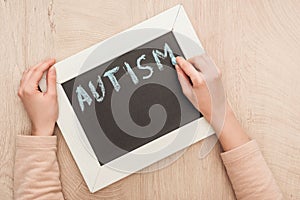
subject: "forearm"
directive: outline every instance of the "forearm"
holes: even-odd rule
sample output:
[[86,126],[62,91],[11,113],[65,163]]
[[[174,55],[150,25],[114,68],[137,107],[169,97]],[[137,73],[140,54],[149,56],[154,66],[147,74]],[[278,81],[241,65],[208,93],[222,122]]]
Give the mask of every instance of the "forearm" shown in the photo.
[[237,120],[233,112],[229,106],[227,106],[226,110],[226,114],[223,127],[221,133],[217,133],[220,142],[224,150],[224,151],[228,151],[244,144],[250,141],[249,137],[247,135],[244,131],[240,124]]
[[275,181],[273,176],[264,159],[258,147],[257,143],[253,140],[251,141],[240,125],[230,107],[227,111],[222,131],[219,135],[219,140],[225,152],[221,154],[224,164],[236,195],[237,199],[281,199],[282,195]]
[[222,153],[221,156],[225,166],[237,199],[239,200],[244,199],[270,199],[274,200],[283,198],[280,190],[277,185],[275,180],[262,155],[255,140],[252,140],[238,147],[226,152]]
[[175,65],[181,87],[183,92],[193,105],[197,109],[202,113],[206,120],[210,122],[216,133],[223,148],[226,152],[221,155],[237,197],[237,199],[277,199],[282,197],[280,192],[269,169],[266,164],[255,142],[250,140],[235,117],[230,107],[227,103],[222,84],[220,71],[209,56],[207,54],[203,54],[190,59],[189,62],[179,57],[176,58],[177,65]]
[[14,173],[14,198],[17,199],[63,199],[62,191],[59,176],[59,169],[56,154],[56,136],[17,136],[16,147],[16,151]]

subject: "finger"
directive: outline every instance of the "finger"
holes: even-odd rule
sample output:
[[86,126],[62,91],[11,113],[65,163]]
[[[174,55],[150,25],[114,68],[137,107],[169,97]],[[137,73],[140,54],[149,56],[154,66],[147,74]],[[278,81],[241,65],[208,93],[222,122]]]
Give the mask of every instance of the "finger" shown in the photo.
[[191,64],[192,64],[206,76],[215,76],[221,73],[219,69],[211,58],[210,56],[205,53],[199,56],[194,57],[188,60]]
[[27,77],[31,77],[31,75],[36,69],[42,65],[45,61],[42,61],[40,62],[34,66],[31,67],[26,70],[25,73],[27,73]]
[[28,68],[26,69],[25,69],[24,73],[26,73],[31,69]]
[[187,97],[191,95],[192,86],[190,82],[190,79],[188,77],[182,70],[178,65],[175,65],[175,68],[177,73],[178,79],[180,83],[182,90],[182,91]]
[[52,95],[56,95],[57,91],[56,90],[56,71],[55,67],[52,66],[49,70],[46,77],[47,81],[47,90],[46,94]]
[[22,77],[20,81],[20,84],[18,92],[18,95],[21,99],[25,93],[27,95],[29,94],[33,94],[34,90],[34,87],[30,86],[27,82],[29,78],[28,69],[23,72]]
[[29,77],[30,75],[28,73],[29,69],[25,69],[22,74],[21,80],[20,81],[20,85],[24,84]]
[[178,57],[177,56],[176,61],[178,65],[187,76],[189,76],[191,80],[193,85],[197,83],[197,81],[199,78],[199,73],[191,63],[187,62],[184,58],[180,57]]
[[27,69],[32,71],[39,67],[45,62],[48,60],[43,60],[45,61],[41,61],[37,64],[29,68],[30,69]]
[[209,66],[207,64],[206,59],[205,61],[207,54],[201,54],[203,55],[196,56],[189,59],[188,61],[193,65],[199,70],[204,73],[207,71]]
[[181,75],[181,76],[188,85],[192,86],[189,78],[184,72],[178,65],[175,65],[175,68],[177,72],[177,75]]
[[44,72],[48,69],[55,63],[55,59],[50,59],[44,62],[40,65],[37,67],[35,67],[30,70],[32,73],[30,77],[30,82],[36,84],[39,82],[42,77]]

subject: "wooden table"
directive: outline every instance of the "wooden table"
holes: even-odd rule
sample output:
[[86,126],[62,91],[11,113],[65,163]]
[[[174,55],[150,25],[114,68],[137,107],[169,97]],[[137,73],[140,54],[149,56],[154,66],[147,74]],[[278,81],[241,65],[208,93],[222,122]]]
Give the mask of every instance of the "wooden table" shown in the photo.
[[[33,0],[0,0],[0,7],[0,68],[1,109],[0,122],[0,199],[13,199],[13,172],[15,148],[15,138],[17,134],[30,134],[30,123],[17,95],[18,86],[23,70],[48,57],[55,57],[59,61],[83,49],[163,11],[179,3],[183,4],[206,50],[223,72],[223,80],[229,100],[238,118],[249,135],[257,140],[265,158],[286,199],[300,199],[300,10],[300,1],[294,0],[277,1],[257,0],[248,1],[236,0],[191,0],[187,1],[167,0],[154,1],[128,0],[101,1],[93,0],[45,0],[41,1]],[[190,147],[185,154],[172,165],[155,172],[135,174],[94,194],[90,194],[82,178],[61,134],[57,128],[58,142],[58,156],[64,195],[68,199],[214,199],[235,199],[233,191],[219,156],[221,149],[218,144],[205,160],[198,158],[201,142]]]

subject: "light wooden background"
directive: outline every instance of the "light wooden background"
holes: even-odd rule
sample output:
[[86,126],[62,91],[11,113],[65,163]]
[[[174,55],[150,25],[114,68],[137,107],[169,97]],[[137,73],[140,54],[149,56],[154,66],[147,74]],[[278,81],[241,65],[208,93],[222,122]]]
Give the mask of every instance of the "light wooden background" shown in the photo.
[[[0,103],[0,199],[8,200],[13,198],[13,173],[15,146],[15,138],[17,134],[30,134],[30,124],[20,101],[17,96],[18,84],[23,70],[48,57],[55,57],[59,61],[75,53],[179,3],[183,4],[205,48],[223,72],[223,80],[229,100],[238,118],[249,135],[257,140],[265,158],[279,185],[286,199],[300,199],[300,0],[254,0],[250,1],[236,0],[190,0],[184,1],[162,0],[158,1],[124,0],[103,1],[87,0],[0,0]],[[59,131],[55,130],[58,136],[58,155],[64,196],[68,199],[180,199],[235,199],[232,189],[219,155],[221,149],[218,144],[206,159],[201,160],[197,158],[201,143],[194,145],[176,162],[164,169],[150,173],[133,175],[94,194],[90,194]]]

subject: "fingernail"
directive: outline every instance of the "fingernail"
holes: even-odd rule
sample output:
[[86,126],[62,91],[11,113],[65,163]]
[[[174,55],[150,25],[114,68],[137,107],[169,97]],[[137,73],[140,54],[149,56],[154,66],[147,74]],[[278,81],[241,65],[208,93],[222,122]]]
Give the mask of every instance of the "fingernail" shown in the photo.
[[52,72],[52,74],[56,73],[56,71],[55,67],[52,66],[49,70],[51,74]]

